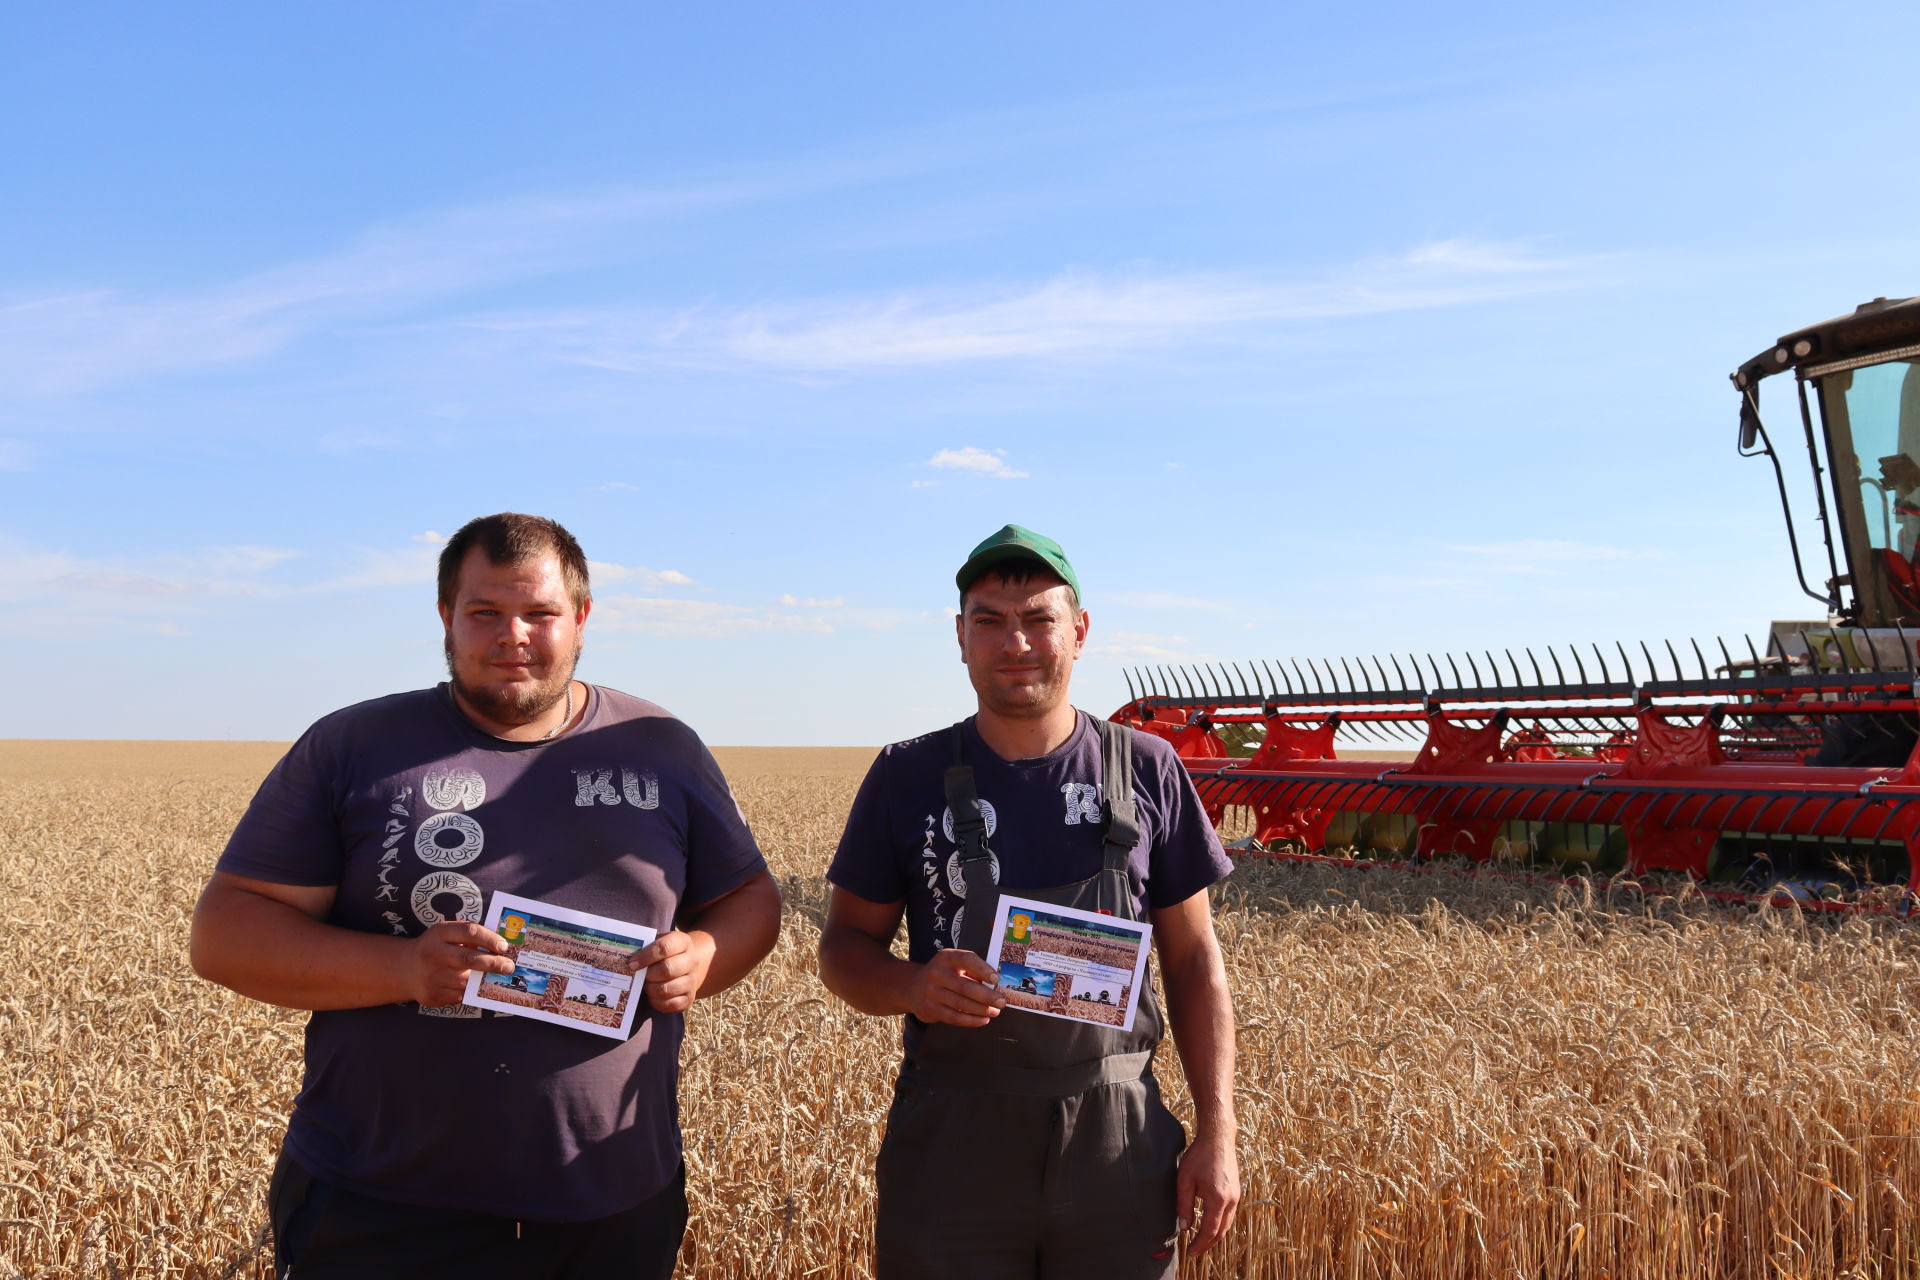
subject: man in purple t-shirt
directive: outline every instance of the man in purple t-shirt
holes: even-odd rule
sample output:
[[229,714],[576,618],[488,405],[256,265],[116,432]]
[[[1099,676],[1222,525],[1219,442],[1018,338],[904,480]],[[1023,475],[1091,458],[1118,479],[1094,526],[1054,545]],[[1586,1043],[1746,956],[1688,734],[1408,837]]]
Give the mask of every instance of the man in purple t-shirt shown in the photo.
[[[1189,1251],[1205,1252],[1231,1223],[1240,1197],[1232,1097],[1233,1018],[1206,890],[1231,868],[1183,767],[1164,741],[1126,729],[1136,841],[1125,819],[1126,782],[1107,776],[1102,731],[1068,702],[1070,674],[1089,633],[1076,575],[1056,542],[1011,524],[977,546],[959,572],[958,644],[977,697],[978,713],[958,726],[884,748],[861,786],[828,875],[832,890],[819,950],[823,982],[860,1011],[903,1016],[905,1057],[877,1164],[876,1273],[880,1280],[941,1280],[945,1277],[1166,1277],[1178,1263],[1173,1240],[1201,1213]],[[1160,1098],[1150,1067],[1161,1024],[1157,1003],[1145,992],[1132,1029],[1077,1026],[1007,1007],[985,958],[961,945],[966,915],[991,909],[973,897],[1001,891],[1151,921],[1173,1032],[1194,1103],[1197,1131],[1190,1146]],[[957,765],[970,770],[971,790],[954,791],[947,773]],[[910,948],[903,960],[890,947],[904,916]],[[984,835],[968,835],[965,812],[976,811]]]
[[[591,602],[586,559],[570,533],[553,521],[506,512],[472,521],[450,539],[439,561],[439,601],[450,679],[445,685],[357,704],[319,720],[271,771],[232,836],[195,910],[191,958],[198,973],[254,999],[313,1012],[306,1031],[306,1069],[269,1194],[278,1276],[425,1278],[499,1272],[528,1277],[668,1277],[687,1221],[675,1091],[684,1010],[746,976],[777,938],[780,896],[716,763],[690,728],[653,703],[572,679]],[[494,891],[646,926],[659,934],[634,960],[645,968],[644,997],[625,1041],[460,1004],[470,974],[513,974],[508,941],[478,922]]]

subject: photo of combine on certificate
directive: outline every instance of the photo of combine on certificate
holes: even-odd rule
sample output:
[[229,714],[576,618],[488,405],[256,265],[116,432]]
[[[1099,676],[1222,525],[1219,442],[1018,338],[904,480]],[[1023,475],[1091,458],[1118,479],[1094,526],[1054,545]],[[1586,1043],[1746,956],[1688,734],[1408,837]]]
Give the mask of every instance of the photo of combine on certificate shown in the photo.
[[496,891],[489,903],[483,924],[506,939],[515,968],[512,974],[472,973],[463,1002],[474,1007],[511,1013],[622,1040],[629,1036],[640,998],[643,974],[631,968],[631,958],[654,941],[657,930]]
[[997,969],[999,989],[1006,995],[1008,1006],[1045,1015],[1131,1030],[1142,984],[1145,980],[1152,925],[1011,896],[1002,896],[987,959]]

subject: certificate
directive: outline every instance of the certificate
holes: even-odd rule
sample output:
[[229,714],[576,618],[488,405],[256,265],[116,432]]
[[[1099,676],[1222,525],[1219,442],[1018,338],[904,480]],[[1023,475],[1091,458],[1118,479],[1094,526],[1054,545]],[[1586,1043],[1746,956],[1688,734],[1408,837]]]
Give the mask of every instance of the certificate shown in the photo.
[[477,1008],[510,1013],[621,1040],[628,1038],[642,992],[643,972],[632,967],[632,957],[654,941],[657,930],[496,891],[488,904],[483,924],[506,939],[515,968],[511,974],[470,973],[463,1003]]
[[1002,894],[987,959],[998,971],[998,986],[1009,1007],[1048,1016],[1131,1030],[1146,969],[1152,930],[1151,924]]

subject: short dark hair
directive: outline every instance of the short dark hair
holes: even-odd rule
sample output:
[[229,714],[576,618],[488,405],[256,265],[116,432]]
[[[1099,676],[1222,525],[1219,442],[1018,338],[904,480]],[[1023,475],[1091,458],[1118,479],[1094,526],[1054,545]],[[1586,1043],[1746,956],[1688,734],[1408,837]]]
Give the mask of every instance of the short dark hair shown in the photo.
[[489,562],[497,566],[516,565],[551,553],[558,559],[569,596],[576,611],[591,598],[589,571],[585,555],[575,538],[557,521],[510,511],[472,519],[449,538],[439,557],[437,583],[439,604],[450,609],[454,605],[461,566],[474,546],[482,549]]
[[990,578],[998,578],[1008,586],[1019,587],[1041,577],[1050,577],[1067,588],[1071,611],[1077,615],[1080,610],[1078,595],[1072,584],[1067,583],[1056,574],[1038,564],[1012,560],[989,567],[967,583],[967,587],[960,592],[960,610],[964,616],[967,594],[973,586]]

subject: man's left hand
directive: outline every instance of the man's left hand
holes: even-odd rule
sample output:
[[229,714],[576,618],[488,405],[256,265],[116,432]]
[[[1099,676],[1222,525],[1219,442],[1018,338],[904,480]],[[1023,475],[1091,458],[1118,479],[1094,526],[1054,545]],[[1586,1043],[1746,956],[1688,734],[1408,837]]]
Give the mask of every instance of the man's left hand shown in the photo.
[[1204,1254],[1218,1241],[1231,1224],[1241,1198],[1240,1179],[1236,1152],[1230,1134],[1225,1142],[1203,1134],[1189,1146],[1179,1160],[1176,1187],[1176,1206],[1180,1230],[1184,1233],[1193,1223],[1193,1206],[1198,1199],[1201,1209],[1197,1232],[1187,1248],[1190,1256]]
[[635,969],[645,968],[644,991],[649,1004],[661,1013],[682,1012],[691,1006],[705,981],[715,950],[713,938],[704,932],[689,934],[678,929],[660,935],[651,945],[634,955],[630,962]]

